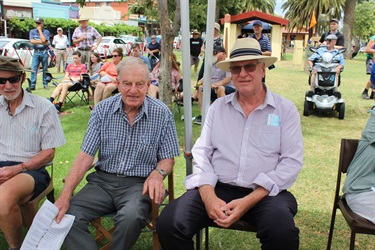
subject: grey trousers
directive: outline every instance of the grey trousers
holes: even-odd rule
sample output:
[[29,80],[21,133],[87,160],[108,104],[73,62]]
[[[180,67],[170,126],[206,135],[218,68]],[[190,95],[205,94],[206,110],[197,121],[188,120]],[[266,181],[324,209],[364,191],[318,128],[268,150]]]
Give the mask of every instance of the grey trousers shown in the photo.
[[66,213],[75,215],[75,221],[70,231],[65,240],[67,250],[85,249],[89,250],[98,249],[97,245],[94,238],[90,233],[88,229],[88,223],[92,220],[102,216],[106,214],[115,213],[114,217],[115,229],[111,249],[117,249],[121,250],[130,249],[135,243],[144,227],[151,216],[151,201],[148,195],[142,196],[143,184],[146,178],[136,177],[119,177],[114,174],[110,174],[100,171],[96,171],[87,176],[88,184],[71,199],[69,211]]

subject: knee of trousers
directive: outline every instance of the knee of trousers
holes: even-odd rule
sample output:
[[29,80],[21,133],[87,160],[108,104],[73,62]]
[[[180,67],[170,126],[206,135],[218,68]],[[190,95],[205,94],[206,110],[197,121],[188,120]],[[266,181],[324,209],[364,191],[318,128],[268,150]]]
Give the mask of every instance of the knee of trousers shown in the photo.
[[116,230],[125,230],[129,228],[131,229],[134,228],[144,228],[150,220],[151,217],[149,211],[147,211],[140,209],[133,209],[133,211],[128,211],[122,212],[124,211],[118,211],[116,215],[113,218],[114,221],[116,226]]

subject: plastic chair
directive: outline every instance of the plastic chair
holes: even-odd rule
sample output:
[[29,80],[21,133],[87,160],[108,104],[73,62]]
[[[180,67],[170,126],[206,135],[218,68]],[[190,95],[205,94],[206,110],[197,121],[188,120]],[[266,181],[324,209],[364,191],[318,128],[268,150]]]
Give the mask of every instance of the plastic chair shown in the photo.
[[349,166],[355,154],[358,144],[358,140],[354,139],[341,139],[341,145],[339,162],[337,178],[335,194],[333,208],[330,227],[328,241],[327,246],[327,250],[331,249],[332,240],[335,221],[336,213],[337,209],[340,210],[348,225],[351,231],[350,244],[350,249],[353,250],[355,245],[355,236],[357,233],[362,234],[370,234],[375,235],[375,224],[360,216],[352,211],[349,207],[344,197],[339,195],[341,187],[341,178],[342,174],[346,174]]
[[54,190],[53,183],[53,164],[52,164],[45,167],[50,167],[50,171],[49,171],[51,178],[49,184],[45,190],[35,198],[32,200],[21,206],[21,208],[23,219],[24,225],[29,229],[35,216],[38,210],[38,207],[41,200],[45,197],[47,197],[47,199],[53,203],[55,202]]
[[[100,248],[100,250],[106,250],[110,249],[111,244],[112,240],[112,234],[116,228],[114,227],[108,229],[103,226],[102,221],[102,217],[108,217],[112,218],[115,214],[109,214],[97,219],[90,222],[90,223],[95,229],[96,239],[97,243],[99,243],[106,239],[109,242]],[[152,215],[151,219],[147,225],[147,229],[143,230],[146,232],[152,232],[153,236],[153,250],[159,250],[159,244],[158,235],[156,231],[156,222],[159,215],[159,207],[167,204],[164,203],[159,206],[157,203],[152,203]],[[164,199],[168,196],[168,201],[171,202],[174,198],[174,187],[173,170],[168,176],[167,186]]]

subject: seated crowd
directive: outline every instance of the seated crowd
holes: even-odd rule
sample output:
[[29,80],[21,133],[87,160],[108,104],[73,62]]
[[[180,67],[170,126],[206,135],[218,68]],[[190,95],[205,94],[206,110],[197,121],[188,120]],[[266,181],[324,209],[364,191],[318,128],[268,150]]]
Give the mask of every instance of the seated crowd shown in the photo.
[[[131,249],[150,218],[152,203],[161,204],[165,194],[164,178],[171,173],[180,150],[174,117],[169,108],[157,98],[158,94],[160,63],[150,72],[150,64],[139,52],[139,46],[133,46],[133,56],[124,58],[122,48],[116,48],[112,53],[113,60],[102,65],[99,54],[91,53],[89,67],[81,63],[80,51],[73,52],[73,63],[66,67],[64,79],[57,86],[49,99],[52,103],[58,100],[54,107],[48,100],[23,91],[22,85],[26,77],[26,71],[18,61],[7,57],[0,56],[0,109],[4,131],[0,135],[0,227],[11,250],[19,249],[22,242],[22,221],[21,206],[42,192],[50,178],[44,167],[54,159],[55,148],[65,143],[62,127],[55,109],[60,111],[69,88],[82,79],[82,74],[89,73],[94,90],[94,104],[82,144],[66,178],[60,195],[55,204],[59,210],[56,220],[59,224],[66,213],[74,215],[75,220],[65,240],[65,249],[97,249],[97,244],[88,227],[90,221],[109,214],[114,214],[115,229],[113,233],[112,249]],[[227,59],[226,49],[220,46],[214,46],[211,82],[211,102],[201,134],[192,149],[194,160],[194,173],[185,178],[186,193],[165,206],[157,222],[157,231],[162,249],[194,249],[193,237],[202,229],[213,224],[226,228],[241,220],[257,227],[257,235],[264,249],[299,249],[300,242],[299,231],[294,220],[298,210],[298,204],[294,196],[288,189],[294,184],[303,165],[303,143],[299,111],[292,102],[270,90],[263,81],[266,68],[276,62],[277,58],[262,54],[259,42],[252,38],[237,39]],[[350,165],[344,191],[352,210],[375,223],[375,201],[370,201],[375,192],[374,159],[375,110],[373,110],[359,145],[367,150],[355,157],[357,161]],[[171,89],[174,90],[182,77],[176,56],[171,57],[172,75]],[[193,98],[197,100],[202,110],[203,77],[198,82]],[[94,164],[94,170],[87,175],[87,184],[75,193],[77,187]],[[119,94],[108,99],[117,88]]]

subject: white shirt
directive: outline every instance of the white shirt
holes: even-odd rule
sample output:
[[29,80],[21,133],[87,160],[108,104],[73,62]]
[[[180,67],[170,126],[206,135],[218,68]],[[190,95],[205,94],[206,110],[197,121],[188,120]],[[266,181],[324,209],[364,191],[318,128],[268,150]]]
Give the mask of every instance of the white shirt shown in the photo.
[[66,49],[69,45],[69,43],[66,35],[59,36],[61,35],[58,34],[54,36],[52,44],[56,46],[54,47],[57,49]]
[[24,92],[23,100],[17,108],[14,115],[10,116],[7,111],[8,105],[3,96],[0,96],[0,154],[0,161],[11,161],[24,162],[30,159],[36,155],[42,150],[59,147],[66,143],[60,120],[55,108],[51,102],[45,98],[31,94],[25,91]]
[[303,164],[303,144],[299,113],[294,104],[288,100],[267,90],[265,102],[257,108],[246,118],[238,101],[236,92],[218,99],[210,106],[200,137],[196,142],[192,150],[194,161],[194,173],[186,177],[185,182],[186,189],[192,189],[207,184],[215,187],[218,181],[236,186],[255,189],[260,186],[268,190],[271,197],[290,187],[294,183]]

